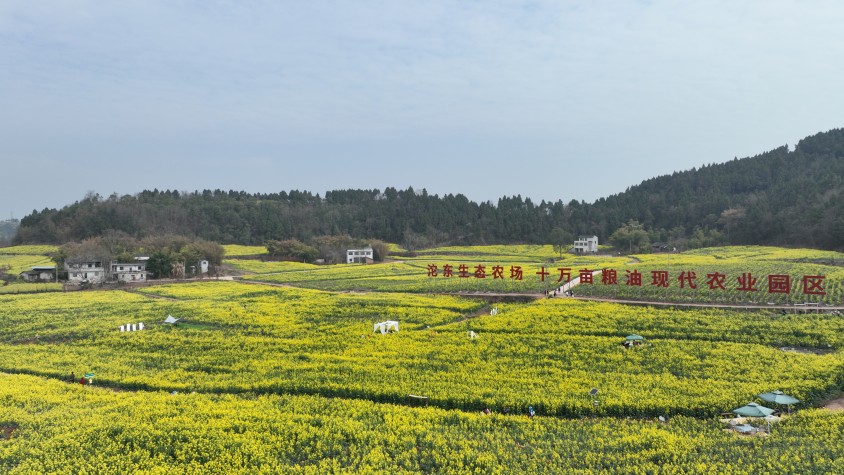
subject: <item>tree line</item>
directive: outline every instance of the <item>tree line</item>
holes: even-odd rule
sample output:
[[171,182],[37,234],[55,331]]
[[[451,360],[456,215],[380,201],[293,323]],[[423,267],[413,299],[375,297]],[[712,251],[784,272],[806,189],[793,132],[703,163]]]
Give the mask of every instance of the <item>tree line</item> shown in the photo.
[[266,244],[270,258],[280,260],[289,260],[307,262],[313,262],[319,259],[330,264],[346,262],[346,252],[350,249],[362,249],[368,246],[373,249],[373,261],[384,261],[388,254],[388,245],[380,240],[366,240],[353,238],[347,235],[335,235],[331,236],[321,236],[313,238],[306,244],[297,239],[269,240]]
[[[21,220],[14,243],[60,243],[78,241],[116,230],[140,239],[150,236],[177,234],[225,243],[264,244],[270,240],[294,239],[308,243],[319,237],[347,235],[359,239],[374,239],[401,244],[410,251],[434,245],[471,245],[501,243],[551,243],[563,247],[580,235],[597,235],[604,243],[620,230],[635,235],[647,234],[649,246],[694,247],[716,244],[763,244],[835,249],[844,249],[844,196],[841,192],[844,178],[844,129],[836,129],[802,139],[792,151],[786,145],[756,156],[698,168],[650,179],[619,193],[590,203],[579,201],[536,202],[518,195],[477,203],[460,194],[433,195],[422,189],[354,189],[330,191],[322,195],[296,190],[269,194],[216,190],[190,192],[146,190],[134,195],[102,197],[94,194],[61,209],[36,210]],[[617,244],[625,238],[616,235]]]

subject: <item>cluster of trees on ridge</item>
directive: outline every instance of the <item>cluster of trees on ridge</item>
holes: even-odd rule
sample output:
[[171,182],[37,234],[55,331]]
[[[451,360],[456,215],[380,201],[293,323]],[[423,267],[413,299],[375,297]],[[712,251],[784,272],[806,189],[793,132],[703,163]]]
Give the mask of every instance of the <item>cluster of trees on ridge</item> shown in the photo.
[[289,260],[311,262],[321,259],[327,263],[346,263],[346,250],[351,249],[361,249],[369,245],[373,250],[373,261],[383,261],[388,255],[388,245],[380,240],[370,240],[356,239],[346,235],[337,235],[335,236],[321,236],[313,238],[306,244],[297,239],[275,240],[269,240],[266,245],[270,258],[280,260]]
[[137,238],[167,234],[180,234],[225,243],[262,244],[275,239],[295,239],[306,242],[320,236],[346,235],[398,243],[410,250],[443,244],[464,245],[502,243],[569,243],[579,235],[598,235],[602,242],[615,241],[620,249],[632,248],[631,235],[647,234],[647,242],[682,248],[719,244],[762,244],[844,249],[844,129],[836,129],[801,140],[792,152],[786,145],[756,156],[657,177],[591,204],[580,201],[535,202],[522,196],[502,197],[496,202],[472,202],[461,194],[431,195],[424,190],[330,190],[324,197],[304,190],[257,195],[239,191],[208,190],[192,192],[148,190],[134,195],[102,197],[94,194],[61,209],[36,211],[22,219],[14,243],[63,243],[97,236],[114,229]]

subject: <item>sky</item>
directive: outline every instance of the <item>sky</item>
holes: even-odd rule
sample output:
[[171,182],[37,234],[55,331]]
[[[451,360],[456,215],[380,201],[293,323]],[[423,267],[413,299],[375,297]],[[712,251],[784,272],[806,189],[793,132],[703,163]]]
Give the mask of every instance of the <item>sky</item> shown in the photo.
[[844,2],[767,0],[648,1],[356,0],[195,0],[57,1],[0,0],[0,219],[25,216],[34,209],[61,208],[91,193],[129,195],[147,189],[277,191],[297,189],[323,194],[326,190],[356,188],[425,188],[430,194],[462,194],[477,202],[518,194],[536,201],[595,201],[655,176],[762,153],[819,132],[844,126],[844,32]]

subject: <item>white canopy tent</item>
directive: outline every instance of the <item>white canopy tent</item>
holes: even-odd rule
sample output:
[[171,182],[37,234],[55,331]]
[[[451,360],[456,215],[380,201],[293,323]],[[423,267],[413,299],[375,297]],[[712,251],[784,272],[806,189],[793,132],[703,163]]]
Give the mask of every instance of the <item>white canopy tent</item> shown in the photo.
[[379,331],[384,334],[391,332],[399,332],[399,321],[383,321],[385,322],[375,323],[373,332],[377,332]]

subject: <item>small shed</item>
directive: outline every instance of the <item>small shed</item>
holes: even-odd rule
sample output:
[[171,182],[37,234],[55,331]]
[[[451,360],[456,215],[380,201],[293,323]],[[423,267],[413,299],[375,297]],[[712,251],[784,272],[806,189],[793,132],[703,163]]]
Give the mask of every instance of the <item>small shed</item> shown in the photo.
[[54,279],[56,268],[52,266],[35,266],[37,267],[32,267],[30,271],[21,272],[20,277],[24,280],[29,282],[42,281],[49,281]]
[[375,323],[373,332],[377,332],[379,331],[383,334],[394,332],[399,332],[399,321],[385,321],[383,322]]

